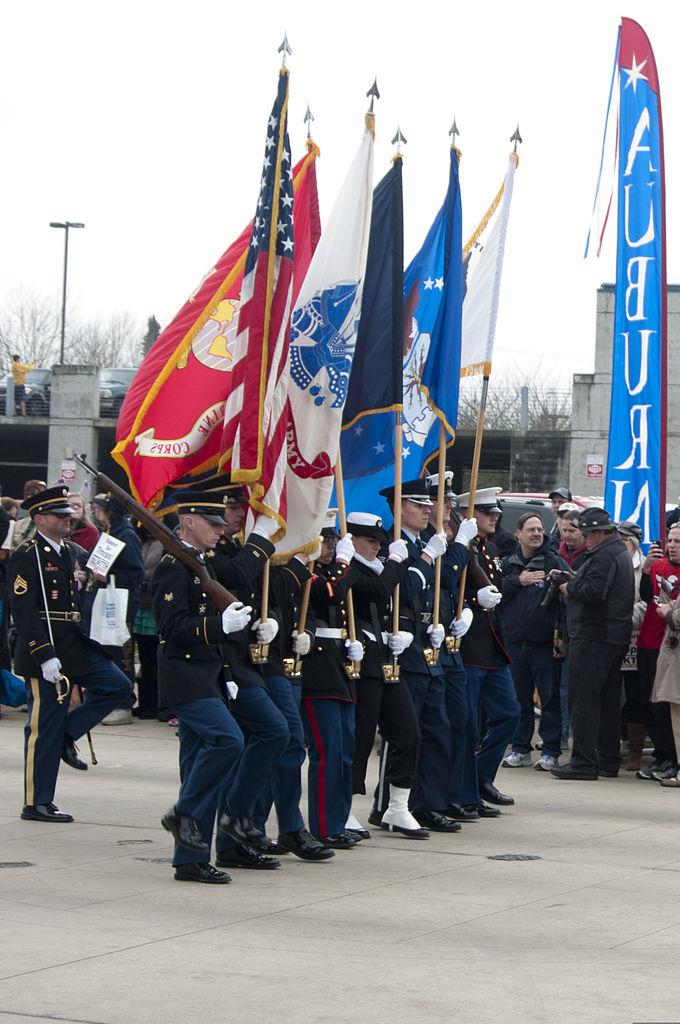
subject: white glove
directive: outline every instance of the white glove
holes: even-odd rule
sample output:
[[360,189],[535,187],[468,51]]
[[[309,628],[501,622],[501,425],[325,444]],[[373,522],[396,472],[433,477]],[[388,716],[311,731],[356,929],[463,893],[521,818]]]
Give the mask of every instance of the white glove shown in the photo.
[[451,623],[450,630],[452,636],[458,638],[463,637],[469,629],[473,620],[473,611],[469,608],[463,608],[460,619],[454,618]]
[[432,648],[439,649],[443,643],[445,632],[443,625],[439,624],[437,625],[429,625],[427,632],[429,635]]
[[229,605],[222,613],[222,628],[225,634],[239,631],[245,628],[250,620],[252,610],[252,606],[245,606],[240,602],[236,601]]
[[429,555],[433,560],[440,557],[446,552],[447,546],[447,540],[445,532],[441,532],[432,536],[425,547],[422,553]]
[[403,562],[409,557],[407,544],[404,540],[399,539],[389,544],[389,560],[393,560],[399,563]]
[[278,622],[273,618],[268,618],[263,621],[259,617],[253,624],[251,629],[256,632],[257,642],[263,645],[269,644],[277,635],[279,627]]
[[348,533],[343,537],[339,539],[336,545],[335,556],[336,560],[349,564],[353,558],[355,553],[355,549],[352,540],[352,535]]
[[495,586],[491,585],[477,591],[476,597],[481,608],[486,609],[493,609],[502,599],[502,595]]
[[226,684],[227,689],[230,699],[235,700],[238,694],[239,687],[235,682],[231,681],[227,681]]
[[398,656],[402,653],[409,647],[413,640],[413,634],[407,631],[400,631],[395,634],[389,634],[387,643],[390,650],[393,655]]
[[477,522],[475,518],[471,518],[463,521],[461,524],[455,537],[455,542],[461,544],[467,548],[471,540],[473,540],[477,535],[478,530],[477,526]]
[[42,674],[45,680],[51,683],[57,683],[62,676],[62,666],[60,661],[56,656],[45,661],[41,666]]
[[353,641],[347,639],[345,643],[348,653],[348,660],[357,663],[362,661],[364,654],[364,648],[360,641],[357,640]]
[[292,633],[292,647],[295,655],[302,657],[308,654],[311,648],[311,638],[309,634],[305,632],[299,633],[297,630]]
[[280,529],[278,522],[274,519],[268,516],[260,514],[256,518],[252,532],[269,539]]

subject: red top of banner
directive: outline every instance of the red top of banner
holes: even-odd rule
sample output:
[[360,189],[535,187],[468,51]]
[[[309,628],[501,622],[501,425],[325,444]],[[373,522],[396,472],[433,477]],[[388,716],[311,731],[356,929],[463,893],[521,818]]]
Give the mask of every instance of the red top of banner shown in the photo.
[[621,24],[621,32],[619,54],[619,66],[621,70],[629,74],[629,81],[635,82],[637,78],[647,81],[650,88],[658,95],[659,89],[656,65],[650,41],[643,29],[636,21],[628,18],[623,18]]

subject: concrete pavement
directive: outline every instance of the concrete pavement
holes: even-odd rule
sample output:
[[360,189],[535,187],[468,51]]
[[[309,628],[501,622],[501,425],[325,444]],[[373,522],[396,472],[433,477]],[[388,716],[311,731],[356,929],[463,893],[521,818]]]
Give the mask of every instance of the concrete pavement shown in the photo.
[[[158,819],[177,794],[175,730],[155,721],[95,730],[98,766],[82,774],[62,765],[56,803],[78,819],[71,825],[52,826],[20,821],[22,714],[9,710],[0,722],[0,862],[32,866],[0,867],[0,1024],[29,1024],[53,1020],[83,1024],[346,1024],[408,1020],[483,1024],[680,1021],[680,981],[674,958],[680,951],[680,793],[623,775],[589,784],[560,782],[530,769],[501,769],[496,783],[518,802],[499,819],[468,823],[460,833],[416,843],[374,830],[371,840],[322,864],[307,864],[287,855],[276,872],[232,871],[232,885],[220,887],[176,883],[172,878],[169,840]],[[540,859],[512,861],[488,859],[503,854],[524,854]]]

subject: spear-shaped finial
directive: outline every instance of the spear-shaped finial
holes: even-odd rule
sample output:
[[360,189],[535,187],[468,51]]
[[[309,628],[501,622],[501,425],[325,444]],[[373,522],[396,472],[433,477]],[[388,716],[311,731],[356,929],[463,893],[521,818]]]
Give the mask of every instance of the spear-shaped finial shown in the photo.
[[518,123],[514,133],[509,140],[514,143],[514,147],[513,152],[516,153],[518,144],[522,144],[523,141],[519,129]]
[[460,135],[460,132],[457,126],[456,120],[454,115],[454,119],[451,127],[448,133],[452,140],[452,145],[456,145],[455,144],[456,137]]
[[309,104],[307,104],[306,112],[303,120],[307,127],[307,139],[310,140],[311,138],[311,124],[314,120],[314,117],[309,108]]
[[400,155],[401,153],[401,148],[402,144],[407,144],[407,140],[401,131],[399,124],[397,130],[391,142],[397,146],[397,154]]
[[380,99],[380,94],[377,85],[377,76],[372,85],[365,95],[370,98],[370,102],[369,109],[367,113],[373,115],[374,99]]
[[287,32],[284,33],[284,38],[277,51],[278,53],[282,53],[282,67],[285,68],[286,66],[286,55],[292,55],[292,50],[289,44],[287,37]]

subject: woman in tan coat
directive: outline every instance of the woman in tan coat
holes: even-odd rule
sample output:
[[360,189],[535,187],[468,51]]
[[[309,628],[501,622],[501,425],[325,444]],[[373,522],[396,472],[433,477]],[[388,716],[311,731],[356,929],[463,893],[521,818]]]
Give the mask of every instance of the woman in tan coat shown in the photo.
[[[668,603],[657,597],[657,613],[664,619],[666,626],[659,654],[651,698],[651,702],[669,702],[670,712],[676,751],[676,759],[680,759],[680,597]],[[660,780],[660,785],[669,788],[680,788],[680,769],[675,777]]]

